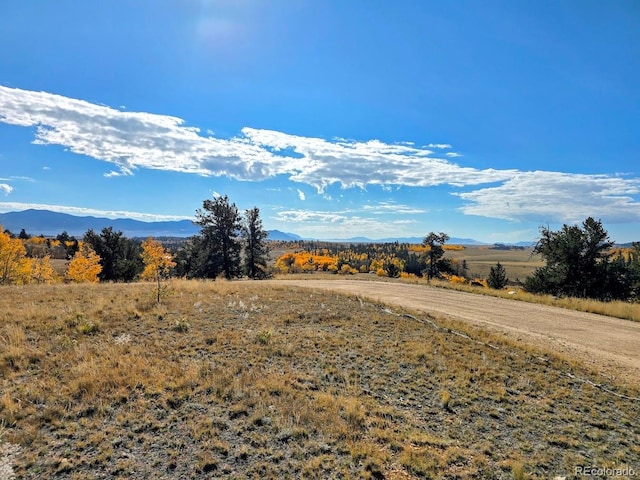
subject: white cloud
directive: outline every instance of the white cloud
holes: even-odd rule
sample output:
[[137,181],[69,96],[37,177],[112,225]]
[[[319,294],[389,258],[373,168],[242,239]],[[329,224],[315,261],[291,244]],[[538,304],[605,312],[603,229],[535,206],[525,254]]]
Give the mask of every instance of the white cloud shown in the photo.
[[4,183],[0,183],[0,191],[4,192],[5,196],[9,195],[13,190],[13,188],[11,185]]
[[[36,127],[34,143],[42,145],[60,145],[71,152],[107,162],[113,169],[106,169],[105,176],[132,175],[139,169],[152,169],[188,173],[206,176],[221,176],[244,181],[259,181],[278,176],[286,176],[292,181],[312,186],[327,197],[324,189],[336,183],[345,188],[378,185],[385,189],[395,186],[427,187],[445,185],[460,188],[494,184],[469,191],[453,192],[465,202],[462,211],[466,214],[514,220],[528,219],[574,221],[589,215],[598,216],[607,221],[636,221],[640,216],[639,200],[640,179],[610,175],[590,175],[554,172],[523,172],[516,169],[501,170],[466,167],[440,157],[433,151],[452,148],[450,144],[429,144],[425,149],[408,142],[389,144],[374,140],[364,142],[341,139],[329,140],[245,127],[236,138],[224,139],[201,135],[199,128],[186,125],[181,118],[142,112],[130,112],[63,96],[0,86],[0,122],[27,127]],[[461,154],[448,151],[443,157],[455,158]]]
[[391,213],[396,214],[419,214],[426,213],[427,210],[420,208],[411,207],[406,205],[401,204],[397,204],[393,202],[380,202],[373,205],[364,205],[363,210],[371,212],[375,214],[387,214]]
[[306,199],[305,193],[299,189],[297,189],[297,192],[300,200],[303,201]]
[[16,181],[16,180],[20,181],[24,181],[32,183],[36,181],[31,177],[23,176],[11,176],[7,178],[4,178],[0,177],[0,181]]
[[193,219],[193,217],[182,216],[162,215],[127,211],[105,210],[78,207],[31,203],[9,202],[0,202],[0,213],[15,211],[21,211],[29,209],[46,210],[78,216],[91,216],[104,217],[113,219],[118,218],[128,218],[147,222],[158,221],[169,221],[189,219]]
[[379,218],[372,218],[356,215],[349,211],[340,211],[334,212],[297,209],[298,210],[285,210],[278,212],[273,218],[274,220],[291,225],[299,235],[314,238],[336,239],[358,236],[365,232],[368,237],[373,239],[410,234],[413,230],[413,226],[416,222],[412,220],[394,220],[387,222],[381,222]]
[[589,216],[605,219],[609,222],[640,222],[640,202],[633,198],[640,193],[640,179],[606,175],[591,175],[541,171],[519,173],[501,185],[457,194],[469,203],[461,209],[466,214],[513,220],[558,221],[568,223],[580,222]]
[[129,168],[122,166],[121,166],[119,171],[113,170],[110,171],[103,174],[106,178],[125,176],[133,175],[133,173]]
[[348,217],[339,212],[325,212],[305,210],[284,210],[277,213],[275,218],[280,221],[298,223],[308,222],[327,223],[333,223],[345,221]]
[[481,184],[507,180],[515,174],[517,170],[497,170],[491,169],[481,170],[457,165],[442,159],[431,157],[433,151],[404,144],[388,144],[375,140],[363,142],[340,140],[330,141],[318,138],[297,136],[275,131],[243,128],[242,132],[251,144],[267,149],[275,154],[282,151],[284,155],[290,152],[297,156],[276,156],[275,160],[281,169],[281,173],[289,173],[291,180],[314,186],[321,194],[327,186],[338,183],[344,188],[357,187],[363,188],[367,185],[400,185],[424,187],[447,184],[454,186]]
[[66,147],[72,152],[115,164],[123,174],[129,174],[138,168],[166,170],[204,175],[223,175],[242,180],[260,180],[276,174],[269,165],[273,156],[268,152],[241,139],[224,140],[201,136],[197,128],[184,126],[184,121],[178,118],[141,112],[125,112],[84,101],[47,93],[0,87],[0,122],[27,127],[37,127],[34,143],[44,145],[52,144]]
[[[456,185],[481,184],[509,179],[515,171],[481,170],[459,166],[442,159],[431,157],[433,151],[404,144],[387,144],[374,140],[363,142],[340,140],[335,141],[291,135],[275,131],[244,128],[239,136],[227,140],[201,135],[198,128],[186,126],[181,118],[142,112],[129,112],[45,92],[36,92],[0,86],[0,122],[28,127],[37,127],[34,143],[42,145],[61,145],[72,152],[117,165],[120,174],[129,175],[139,168],[145,168],[215,176],[225,176],[239,180],[258,181],[278,175],[289,175],[290,180],[314,186],[320,193],[331,184],[338,183],[345,188],[370,184],[428,186],[445,184]],[[105,175],[114,176],[117,171],[108,171]]]

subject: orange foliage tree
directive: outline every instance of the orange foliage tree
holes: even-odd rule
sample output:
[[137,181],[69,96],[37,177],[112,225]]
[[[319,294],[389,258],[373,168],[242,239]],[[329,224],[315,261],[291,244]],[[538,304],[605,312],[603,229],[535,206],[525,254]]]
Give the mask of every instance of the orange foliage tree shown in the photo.
[[327,255],[315,255],[304,251],[293,253],[285,253],[276,260],[276,268],[283,273],[304,273],[318,271],[327,271],[335,273],[338,271],[337,263],[339,257]]
[[2,226],[0,226],[0,284],[19,284],[28,283],[31,277],[31,262],[26,256],[26,250],[21,240],[17,238],[12,238],[2,230]]
[[98,274],[103,270],[100,264],[101,259],[88,244],[79,241],[78,250],[70,261],[68,267],[66,277],[69,281],[80,283],[97,283],[99,280]]
[[141,277],[144,279],[149,279],[157,282],[157,302],[160,303],[162,288],[161,281],[163,277],[167,277],[170,271],[176,264],[173,260],[172,254],[166,251],[162,245],[150,237],[142,243],[142,257],[145,267]]

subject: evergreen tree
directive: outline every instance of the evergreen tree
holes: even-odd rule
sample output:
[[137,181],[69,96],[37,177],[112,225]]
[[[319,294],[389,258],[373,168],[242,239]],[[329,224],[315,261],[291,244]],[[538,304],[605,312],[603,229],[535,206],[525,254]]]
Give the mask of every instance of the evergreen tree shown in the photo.
[[269,233],[263,227],[259,214],[258,206],[252,209],[246,210],[242,227],[242,234],[244,241],[244,269],[247,276],[254,279],[262,279],[268,277],[267,266],[267,261],[269,250],[266,241]]
[[201,226],[201,244],[198,250],[198,257],[196,261],[196,276],[208,278],[215,278],[221,274],[228,279],[240,277],[242,274],[240,254],[241,250],[241,244],[238,236],[242,228],[241,218],[235,204],[229,202],[227,195],[218,197],[213,200],[203,200],[203,208],[196,211],[196,224]]
[[623,262],[611,262],[609,251],[614,244],[610,239],[601,222],[589,217],[579,226],[575,225],[571,226],[565,224],[560,231],[555,232],[543,227],[541,231],[541,237],[533,251],[539,254],[546,260],[546,265],[536,270],[533,275],[526,280],[525,287],[529,292],[605,300],[628,298],[631,294],[632,280],[625,280],[628,271]]
[[103,229],[99,235],[91,229],[86,232],[84,240],[100,258],[100,263],[102,270],[99,274],[100,280],[105,281],[123,281],[128,282],[133,280],[142,272],[143,268],[140,246],[132,240],[125,237],[121,231],[115,233],[112,227],[108,227]]
[[400,269],[396,262],[385,262],[383,268],[386,273],[387,276],[391,278],[396,278],[400,276]]
[[496,289],[500,289],[504,288],[507,284],[508,280],[505,268],[498,261],[497,264],[491,267],[489,275],[487,279],[487,283],[490,288]]
[[428,247],[427,258],[428,263],[427,270],[427,274],[428,280],[439,277],[441,272],[446,270],[447,265],[441,261],[444,254],[444,250],[443,245],[449,240],[449,236],[443,232],[437,233],[431,232],[423,239],[423,245]]
[[174,271],[175,276],[180,277],[193,278],[202,277],[205,275],[200,275],[199,266],[200,268],[199,257],[199,252],[202,247],[202,238],[200,235],[196,235],[187,239],[183,246],[176,251],[174,255],[174,260],[176,264]]

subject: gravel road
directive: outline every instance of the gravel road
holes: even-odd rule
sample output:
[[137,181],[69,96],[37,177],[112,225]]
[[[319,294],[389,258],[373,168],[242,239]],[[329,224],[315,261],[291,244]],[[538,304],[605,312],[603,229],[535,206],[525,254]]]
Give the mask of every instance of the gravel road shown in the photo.
[[397,305],[413,310],[464,321],[472,325],[503,334],[512,339],[562,353],[583,362],[596,369],[604,375],[640,385],[640,323],[601,315],[580,312],[554,307],[425,286],[388,282],[341,279],[334,280],[312,279],[294,279],[290,280],[268,280],[274,284],[327,290],[355,295],[392,306]]

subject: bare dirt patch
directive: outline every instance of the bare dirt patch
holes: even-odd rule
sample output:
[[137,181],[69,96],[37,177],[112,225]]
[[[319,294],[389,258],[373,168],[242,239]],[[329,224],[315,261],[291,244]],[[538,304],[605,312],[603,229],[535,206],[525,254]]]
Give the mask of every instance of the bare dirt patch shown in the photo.
[[599,315],[534,304],[419,285],[411,285],[394,282],[365,281],[348,279],[327,280],[323,279],[292,279],[288,280],[271,280],[277,284],[286,284],[328,290],[362,296],[378,302],[464,321],[473,325],[502,333],[510,338],[560,353],[577,359],[607,376],[620,379],[627,383],[640,384],[640,323]]

